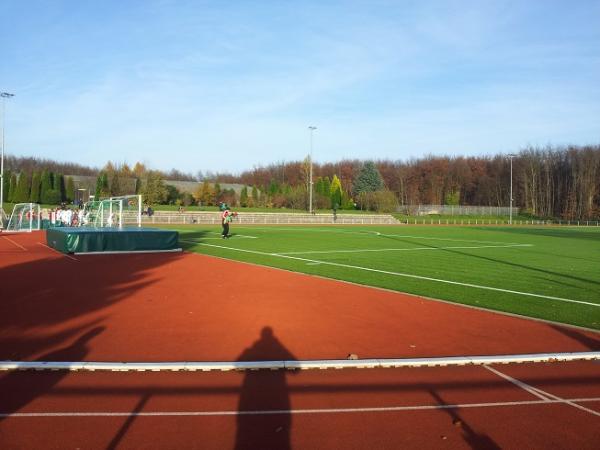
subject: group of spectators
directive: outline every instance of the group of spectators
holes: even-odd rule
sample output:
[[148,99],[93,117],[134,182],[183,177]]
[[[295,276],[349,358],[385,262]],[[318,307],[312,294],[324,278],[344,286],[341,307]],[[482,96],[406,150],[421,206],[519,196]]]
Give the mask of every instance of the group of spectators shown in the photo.
[[78,208],[72,209],[63,204],[55,209],[50,209],[49,214],[50,223],[55,226],[63,226],[74,227],[87,225],[89,213],[85,213],[83,208]]

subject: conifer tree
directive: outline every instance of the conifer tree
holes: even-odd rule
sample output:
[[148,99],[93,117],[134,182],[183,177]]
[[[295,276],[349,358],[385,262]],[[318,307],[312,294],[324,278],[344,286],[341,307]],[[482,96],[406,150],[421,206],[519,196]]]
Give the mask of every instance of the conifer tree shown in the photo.
[[3,200],[6,201],[10,201],[10,187],[12,176],[12,171],[8,171],[4,173],[3,180]]
[[342,190],[341,183],[337,175],[334,175],[333,179],[330,186],[330,191],[331,205],[332,209],[342,208]]
[[68,202],[74,202],[75,198],[75,192],[74,181],[72,177],[67,177],[66,184],[66,198]]
[[331,191],[331,182],[328,176],[324,176],[326,177],[323,177],[323,195],[325,196],[329,196]]
[[95,194],[95,200],[97,201],[100,197],[100,195],[102,187],[102,173],[100,173],[97,177],[96,181]]
[[378,170],[372,161],[366,161],[363,165],[357,177],[354,182],[353,189],[355,195],[368,192],[374,192],[383,189],[384,186],[382,178]]
[[52,184],[51,175],[48,170],[44,169],[41,175],[40,198],[40,202],[46,204],[50,203],[48,200],[48,193],[52,188]]
[[244,186],[241,191],[240,196],[240,206],[243,207],[247,207],[248,205],[248,190],[247,186]]
[[102,171],[98,176],[96,181],[95,198],[96,201],[100,200],[101,198],[110,196],[110,191],[109,187],[108,176],[106,172]]
[[64,180],[64,176],[61,174],[55,174],[54,177],[54,190],[56,190],[59,194],[60,198],[60,202],[62,202],[66,200],[66,190]]
[[258,204],[259,196],[256,186],[252,186],[251,195],[252,201],[254,206],[256,206]]
[[314,189],[316,194],[321,195],[325,195],[324,192],[323,179],[322,177],[318,177],[314,185]]
[[10,179],[8,191],[8,197],[7,197],[9,202],[14,203],[15,201],[15,195],[17,191],[17,174],[13,171],[10,175]]
[[30,201],[34,203],[40,203],[40,196],[41,180],[41,176],[40,172],[35,171],[32,177],[31,184],[30,197]]
[[16,192],[14,198],[14,203],[25,203],[29,202],[30,188],[30,181],[28,176],[24,172],[20,172],[17,182]]

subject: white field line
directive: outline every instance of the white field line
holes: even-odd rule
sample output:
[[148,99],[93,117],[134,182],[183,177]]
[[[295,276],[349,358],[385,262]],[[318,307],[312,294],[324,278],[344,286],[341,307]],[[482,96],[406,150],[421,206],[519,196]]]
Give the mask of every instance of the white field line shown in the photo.
[[2,237],[10,242],[16,246],[24,251],[29,251],[25,247],[14,241],[6,236],[2,236]]
[[253,230],[282,231],[294,232],[296,231],[317,232],[326,233],[349,234],[353,234],[365,236],[373,236],[394,237],[410,239],[432,240],[456,242],[463,242],[487,244],[513,244],[517,245],[521,243],[493,241],[479,240],[446,238],[420,236],[393,234],[388,234],[370,230],[356,231],[352,231],[329,229],[292,228],[278,228],[252,227]]
[[[237,235],[231,235],[230,234],[229,239],[234,238],[255,239],[258,239],[258,237],[249,236]],[[202,241],[205,240],[217,240],[224,239],[221,237],[207,237],[203,238],[198,238],[201,239]],[[186,241],[189,242],[191,242],[191,240]]]
[[403,248],[364,249],[346,250],[313,251],[289,252],[279,252],[278,255],[289,255],[312,254],[324,254],[347,253],[377,252],[407,251],[435,250],[458,249],[476,249],[499,248],[522,247],[531,247],[533,244],[509,244],[505,245],[496,245],[474,246],[459,246],[437,247],[425,247]]
[[600,308],[600,304],[589,302],[544,295],[499,288],[488,286],[465,283],[411,274],[381,270],[367,267],[310,259],[275,253],[270,253],[251,250],[243,249],[204,243],[197,243],[200,245],[241,252],[256,254],[264,256],[270,256],[296,260],[311,263],[316,263],[333,266],[384,274],[395,276],[417,279],[455,285],[473,288],[513,294],[532,297],[541,298],[570,303],[581,304]]
[[378,232],[374,232],[377,236],[390,237],[395,237],[407,239],[414,239],[435,240],[440,241],[463,242],[467,242],[487,244],[509,244],[518,245],[518,243],[507,243],[496,241],[486,241],[478,240],[460,239],[446,238],[430,237],[426,237],[409,235],[387,234],[382,233]]
[[64,256],[70,259],[75,261],[79,261],[78,259],[72,256],[61,252],[43,243],[39,242],[36,244],[41,245],[59,254],[59,255]]
[[231,416],[254,415],[279,415],[302,414],[329,414],[352,413],[399,412],[407,411],[461,409],[472,408],[507,407],[540,405],[582,403],[600,401],[600,397],[593,397],[589,398],[581,398],[546,400],[514,401],[497,402],[450,404],[393,406],[385,407],[329,408],[269,410],[255,410],[239,411],[235,410],[215,411],[189,411],[107,412],[44,412],[0,413],[0,417],[6,418],[69,417],[165,417],[174,416],[178,417],[185,416]]
[[553,394],[549,393],[538,388],[534,387],[512,377],[486,365],[484,365],[485,368],[499,376],[507,380],[523,389],[532,394],[547,401],[562,401],[567,404],[571,406],[586,412],[600,417],[600,412],[584,407],[570,400],[566,400]]

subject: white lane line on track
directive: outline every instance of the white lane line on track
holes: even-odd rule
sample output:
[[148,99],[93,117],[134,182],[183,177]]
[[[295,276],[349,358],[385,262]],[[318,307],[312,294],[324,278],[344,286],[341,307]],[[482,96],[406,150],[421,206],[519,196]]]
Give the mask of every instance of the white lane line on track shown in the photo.
[[75,261],[79,261],[78,259],[68,254],[63,253],[43,243],[40,242],[36,243],[45,247],[62,256],[64,256],[70,259]]
[[490,371],[532,394],[547,401],[561,401],[568,405],[589,413],[600,417],[600,412],[579,405],[572,400],[567,400],[565,399],[525,383],[484,364],[484,367]]
[[532,297],[541,298],[569,303],[581,304],[600,308],[600,303],[595,303],[544,295],[486,286],[441,279],[398,272],[387,271],[365,267],[346,264],[303,258],[277,253],[270,253],[244,249],[240,249],[231,247],[204,243],[196,243],[199,245],[224,249],[233,251],[249,253],[267,256],[277,257],[302,261],[309,263],[316,263],[333,266],[384,274],[389,275],[417,279],[480,289]]
[[28,251],[28,249],[16,242],[6,236],[2,236],[2,237],[10,242],[16,246],[24,251]]
[[503,373],[485,364],[483,367],[495,374],[515,385],[533,395],[545,401],[549,401],[551,399],[543,393],[538,391],[531,386],[521,381]]
[[437,410],[522,406],[581,403],[586,402],[595,402],[600,401],[600,396],[591,398],[581,398],[546,400],[514,401],[477,403],[399,406],[383,407],[343,408],[327,408],[276,410],[260,410],[238,411],[234,410],[218,411],[167,411],[145,412],[46,412],[0,413],[0,417],[9,418],[64,417],[127,417],[188,416],[229,416],[252,415],[279,415],[302,414],[365,413],[415,411],[422,410]]
[[479,249],[498,248],[531,247],[533,244],[509,244],[507,245],[497,245],[475,246],[459,246],[437,247],[425,247],[403,248],[366,249],[344,250],[314,251],[284,252],[277,253],[280,255],[290,255],[313,254],[325,254],[348,253],[377,252],[406,251],[436,250],[459,249]]

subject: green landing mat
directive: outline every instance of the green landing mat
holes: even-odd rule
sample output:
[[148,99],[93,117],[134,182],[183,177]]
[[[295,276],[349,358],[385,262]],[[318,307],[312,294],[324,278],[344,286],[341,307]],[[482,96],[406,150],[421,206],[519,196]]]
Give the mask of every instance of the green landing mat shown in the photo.
[[170,251],[180,250],[178,242],[178,231],[147,228],[110,228],[58,227],[46,230],[47,245],[63,253],[135,252]]

